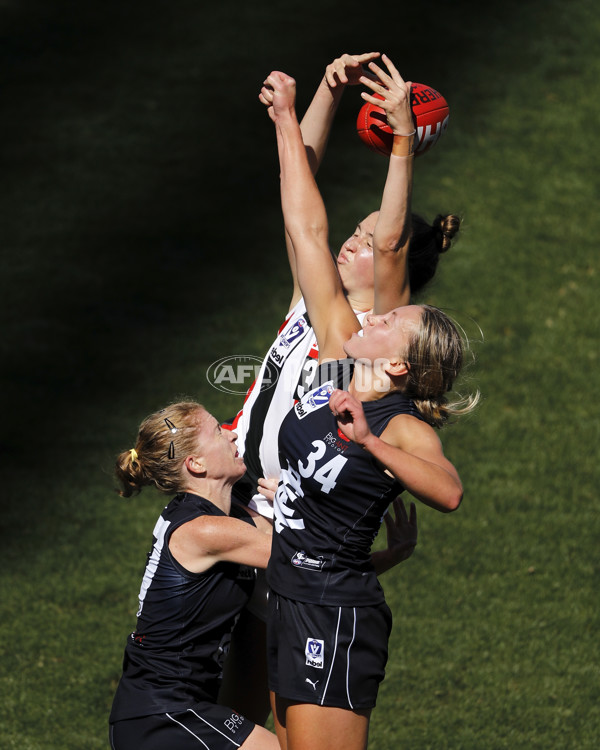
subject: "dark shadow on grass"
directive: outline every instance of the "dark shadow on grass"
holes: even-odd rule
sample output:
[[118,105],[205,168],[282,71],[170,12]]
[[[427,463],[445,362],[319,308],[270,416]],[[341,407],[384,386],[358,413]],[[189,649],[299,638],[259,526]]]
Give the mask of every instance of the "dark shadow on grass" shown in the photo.
[[[242,347],[256,309],[258,326],[278,317],[269,306],[269,284],[285,284],[285,262],[281,255],[277,170],[272,129],[256,98],[262,78],[276,66],[298,77],[300,110],[305,106],[327,62],[343,51],[387,50],[412,76],[446,91],[452,107],[473,108],[473,128],[489,100],[511,83],[501,75],[492,84],[477,71],[492,57],[504,58],[526,48],[537,4],[434,1],[422,6],[400,4],[386,11],[385,23],[370,19],[365,33],[364,4],[335,2],[243,5],[236,2],[207,5],[191,2],[74,3],[65,1],[50,4],[31,2],[4,8],[0,60],[1,101],[0,136],[5,156],[1,218],[4,256],[2,374],[4,425],[0,445],[5,483],[4,504],[13,504],[20,488],[42,484],[48,488],[86,454],[114,441],[91,433],[114,430],[113,411],[146,409],[153,380],[161,390],[164,370],[172,370],[204,334],[213,348],[220,335]],[[41,493],[31,492],[30,517],[40,529],[55,506]],[[343,103],[337,127],[352,129],[356,104]],[[335,165],[346,159],[338,154],[322,176],[324,189],[336,181]],[[12,529],[13,516],[3,512],[3,524]]]

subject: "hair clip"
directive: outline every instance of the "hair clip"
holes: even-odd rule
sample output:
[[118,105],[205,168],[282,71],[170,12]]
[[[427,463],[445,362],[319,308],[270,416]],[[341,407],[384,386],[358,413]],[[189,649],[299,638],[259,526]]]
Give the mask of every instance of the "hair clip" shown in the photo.
[[168,453],[168,458],[171,459],[175,458],[175,452],[174,443],[175,442],[171,441],[169,446]]
[[169,418],[165,418],[164,421],[167,427],[170,431],[174,435],[178,430],[173,423]]

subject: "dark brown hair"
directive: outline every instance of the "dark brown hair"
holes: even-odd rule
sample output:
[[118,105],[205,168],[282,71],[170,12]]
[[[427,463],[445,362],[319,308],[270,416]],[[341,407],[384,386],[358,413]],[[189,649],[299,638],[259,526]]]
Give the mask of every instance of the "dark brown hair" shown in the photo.
[[438,214],[431,225],[417,214],[412,214],[412,231],[408,254],[409,280],[412,293],[417,293],[432,279],[436,272],[440,254],[447,252],[450,248],[453,240],[460,228],[461,220],[459,216],[453,214],[445,215]]

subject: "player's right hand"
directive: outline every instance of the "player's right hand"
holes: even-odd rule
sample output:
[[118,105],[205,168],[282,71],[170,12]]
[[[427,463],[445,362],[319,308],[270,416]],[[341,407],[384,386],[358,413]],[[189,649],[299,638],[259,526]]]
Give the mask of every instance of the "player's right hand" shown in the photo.
[[296,92],[296,83],[294,78],[280,71],[272,71],[263,83],[259,96],[259,100],[266,106],[270,117],[273,121],[294,111]]

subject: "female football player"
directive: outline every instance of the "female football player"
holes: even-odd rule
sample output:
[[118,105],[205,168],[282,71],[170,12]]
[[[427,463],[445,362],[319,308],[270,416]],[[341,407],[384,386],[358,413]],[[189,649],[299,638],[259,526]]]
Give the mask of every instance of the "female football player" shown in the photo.
[[[292,277],[292,298],[287,316],[265,356],[259,373],[232,425],[238,435],[238,446],[247,467],[246,475],[234,486],[233,495],[268,518],[272,518],[273,484],[278,485],[279,463],[277,439],[282,420],[296,401],[309,391],[318,365],[319,348],[298,280],[295,250],[286,231],[286,244]],[[410,211],[412,187],[412,160],[406,164],[406,188],[398,195],[396,235],[390,242],[394,244],[394,259],[389,287],[380,293],[377,302],[379,311],[386,311],[409,303],[411,294],[419,292],[435,274],[440,255],[448,250],[461,224],[456,215],[438,215],[432,225]],[[269,712],[266,677],[263,672],[264,691],[260,689],[264,622],[267,616],[263,574],[259,571],[257,586],[251,603],[242,614],[235,630],[231,652],[226,668],[221,700],[241,706],[257,723],[264,723]],[[359,85],[364,65],[379,58],[378,51],[356,55],[344,54],[327,66],[324,76],[300,125],[311,171],[315,174],[323,159],[334,116],[346,87]],[[345,294],[360,323],[374,307],[373,232],[379,211],[374,211],[365,216],[339,250],[336,263]],[[391,515],[387,515],[389,546],[396,550],[395,561],[400,563],[413,548],[405,542],[410,532],[416,541],[416,514],[411,506],[410,524],[401,500],[395,503],[395,520],[390,526]],[[254,674],[254,690],[245,691],[245,675]]]
[[110,739],[113,750],[200,750],[207,747],[219,750],[278,750],[277,736],[229,708],[216,704],[222,669],[233,624],[252,593],[256,567],[265,568],[270,553],[272,525],[255,513],[231,504],[231,486],[246,470],[237,450],[234,432],[223,431],[215,418],[196,402],[180,402],[151,415],[141,425],[135,447],[119,455],[115,471],[123,487],[121,494],[127,497],[149,485],[172,497],[154,527],[153,542],[140,589],[136,628],[126,643],[122,674],[110,714]]
[[[281,172],[281,194],[285,227],[294,248],[298,280],[319,345],[317,386],[305,393],[284,419],[279,433],[280,479],[275,499],[275,519],[272,552],[266,576],[270,585],[268,635],[269,679],[276,730],[282,747],[297,750],[365,750],[369,720],[384,673],[392,619],[370,558],[370,548],[391,498],[404,488],[427,505],[444,512],[455,510],[463,498],[459,474],[444,454],[434,428],[442,426],[452,415],[472,410],[476,396],[451,405],[445,398],[462,366],[462,340],[453,323],[435,307],[410,305],[368,316],[362,330],[349,303],[329,251],[327,216],[310,168],[295,111],[295,81],[287,75],[274,71],[265,81],[260,97],[275,125]],[[398,245],[407,249],[410,233],[403,234],[407,221],[403,208],[410,185],[415,136],[410,105],[410,88],[387,57],[382,56],[388,72],[371,61],[372,76],[359,79],[372,93],[362,93],[364,99],[383,106],[395,137],[381,207],[373,231],[375,314],[397,291]]]

